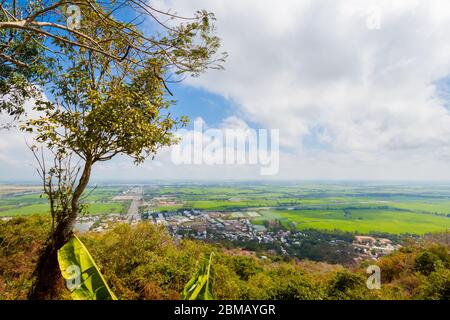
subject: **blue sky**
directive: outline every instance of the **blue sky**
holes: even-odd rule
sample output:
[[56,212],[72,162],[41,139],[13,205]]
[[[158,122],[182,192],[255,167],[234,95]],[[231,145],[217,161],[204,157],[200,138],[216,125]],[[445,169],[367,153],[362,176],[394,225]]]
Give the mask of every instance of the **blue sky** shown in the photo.
[[191,87],[181,84],[169,84],[170,89],[173,94],[173,99],[177,101],[171,110],[173,115],[178,116],[187,115],[191,121],[188,128],[192,128],[192,120],[199,117],[203,118],[210,126],[217,126],[226,118],[234,114],[238,111],[238,107],[230,100],[220,95],[212,93],[200,88]]

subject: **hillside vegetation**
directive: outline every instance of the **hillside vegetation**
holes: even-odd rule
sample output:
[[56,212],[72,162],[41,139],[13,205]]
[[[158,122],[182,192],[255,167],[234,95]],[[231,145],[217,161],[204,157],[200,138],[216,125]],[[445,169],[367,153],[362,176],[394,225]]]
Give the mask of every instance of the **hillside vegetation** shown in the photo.
[[[212,265],[213,279],[212,291],[215,299],[450,299],[450,260],[449,249],[446,245],[436,243],[439,236],[434,237],[435,241],[405,247],[391,255],[381,258],[376,264],[381,267],[382,286],[380,290],[369,290],[366,286],[365,267],[373,262],[367,261],[356,267],[350,268],[318,262],[287,260],[277,256],[269,256],[266,260],[254,255],[190,240],[175,241],[162,229],[152,224],[145,222],[132,227],[126,224],[115,225],[111,230],[103,233],[87,233],[80,236],[99,266],[107,281],[119,299],[180,299],[184,286],[197,270],[200,257],[215,253]],[[25,299],[31,284],[31,274],[39,252],[49,231],[49,221],[43,216],[18,217],[0,223],[0,299]],[[62,282],[60,299],[71,299]]]

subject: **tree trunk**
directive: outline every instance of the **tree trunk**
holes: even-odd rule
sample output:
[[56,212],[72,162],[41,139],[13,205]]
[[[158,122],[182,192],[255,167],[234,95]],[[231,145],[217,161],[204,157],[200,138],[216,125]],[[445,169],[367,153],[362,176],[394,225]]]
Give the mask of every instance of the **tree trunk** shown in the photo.
[[[54,232],[47,241],[45,246],[40,255],[36,266],[33,275],[36,278],[29,294],[29,299],[36,300],[47,300],[56,299],[59,297],[59,293],[62,287],[62,279],[57,258],[57,251],[71,238],[71,229],[67,228],[68,220],[67,222],[63,222],[57,225]],[[70,230],[70,232],[64,231],[65,230]]]
[[33,274],[35,281],[29,293],[28,298],[32,300],[42,300],[57,299],[62,285],[62,278],[57,259],[57,252],[63,245],[69,241],[72,235],[72,230],[79,212],[80,204],[80,198],[88,184],[91,173],[93,162],[87,159],[84,167],[82,175],[72,197],[71,206],[71,210],[67,214],[65,218],[58,222],[55,229],[47,241],[45,246],[40,255]]

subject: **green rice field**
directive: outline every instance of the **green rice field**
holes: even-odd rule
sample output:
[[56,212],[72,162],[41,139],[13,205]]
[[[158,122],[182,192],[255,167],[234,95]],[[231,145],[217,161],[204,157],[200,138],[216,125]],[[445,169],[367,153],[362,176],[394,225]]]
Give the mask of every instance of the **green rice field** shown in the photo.
[[377,232],[383,232],[395,234],[407,233],[416,234],[421,234],[445,230],[450,227],[450,219],[445,216],[422,213],[388,210],[373,210],[369,209],[367,210],[327,210],[315,210],[261,211],[258,212],[262,215],[253,221],[260,224],[265,220],[279,220],[283,224],[287,226],[295,226],[297,230],[308,229],[316,229],[331,230],[338,229],[344,231],[364,233]]

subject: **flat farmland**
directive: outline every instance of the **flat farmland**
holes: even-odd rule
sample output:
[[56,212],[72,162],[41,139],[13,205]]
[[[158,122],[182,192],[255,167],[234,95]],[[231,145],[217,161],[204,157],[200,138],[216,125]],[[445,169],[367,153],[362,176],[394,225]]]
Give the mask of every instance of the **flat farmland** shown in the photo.
[[331,230],[338,229],[344,231],[364,233],[377,232],[383,232],[395,234],[409,233],[412,234],[422,234],[432,232],[443,231],[450,227],[450,218],[445,216],[404,211],[367,209],[360,210],[262,210],[258,212],[262,215],[256,219],[256,224],[261,224],[266,220],[278,220],[286,226],[293,225],[299,230],[306,229],[314,229]]
[[[36,187],[33,189],[33,193],[30,194],[29,188],[19,188],[21,187],[9,188],[3,186],[3,190],[14,190],[14,192],[4,193],[0,198],[0,216],[6,217],[9,216],[15,216],[39,214],[45,214],[49,213],[49,206],[46,198],[40,195],[40,188]],[[129,203],[125,202],[114,202],[110,199],[120,191],[120,188],[113,188],[103,187],[86,192],[86,197],[83,203],[87,204],[87,210],[88,214],[93,214],[97,215],[102,214],[123,213],[127,212]]]
[[336,229],[359,233],[382,232],[397,234],[407,233],[416,234],[445,230],[450,227],[450,185],[417,185],[358,183],[258,183],[235,184],[231,183],[226,185],[222,184],[167,186],[156,189],[153,196],[169,195],[179,201],[178,205],[166,206],[157,206],[151,209],[157,211],[172,211],[190,209],[230,212],[230,218],[241,217],[236,212],[249,210],[259,212],[259,217],[249,217],[254,224],[263,224],[269,221],[278,220],[287,227],[292,227],[293,223],[297,229],[320,229],[331,230]]
[[17,194],[30,193],[37,193],[41,192],[42,188],[42,187],[38,186],[24,185],[0,185],[0,196],[4,196]]

